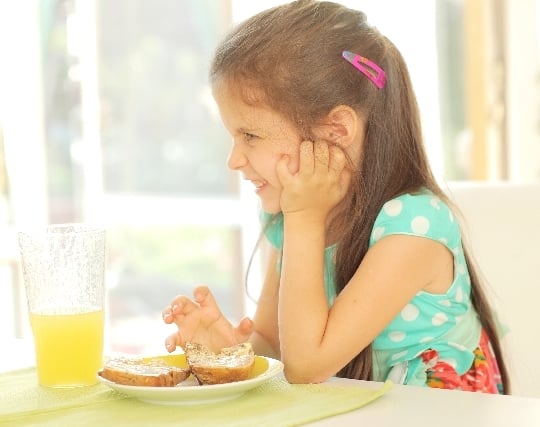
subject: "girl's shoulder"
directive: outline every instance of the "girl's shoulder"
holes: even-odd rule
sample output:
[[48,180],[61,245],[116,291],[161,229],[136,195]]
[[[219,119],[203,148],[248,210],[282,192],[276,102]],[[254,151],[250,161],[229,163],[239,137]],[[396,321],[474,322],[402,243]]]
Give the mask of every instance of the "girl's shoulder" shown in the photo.
[[430,192],[425,191],[416,193],[406,193],[388,201],[384,204],[375,221],[370,240],[370,246],[383,237],[393,234],[405,234],[425,237],[440,241],[450,247],[454,247],[461,239],[461,234],[458,222],[450,207],[436,195]]

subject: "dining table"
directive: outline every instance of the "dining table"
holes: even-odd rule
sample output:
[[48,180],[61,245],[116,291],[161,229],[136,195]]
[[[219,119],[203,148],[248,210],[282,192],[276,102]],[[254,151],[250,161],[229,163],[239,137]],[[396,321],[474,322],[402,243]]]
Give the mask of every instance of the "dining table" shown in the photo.
[[193,405],[158,405],[145,402],[111,389],[102,383],[72,391],[55,391],[38,385],[31,343],[27,340],[0,340],[3,344],[0,351],[0,426],[139,426],[168,426],[172,425],[201,426],[366,426],[384,427],[434,425],[439,427],[452,426],[497,426],[528,427],[540,426],[540,399],[532,397],[497,395],[368,381],[332,378],[320,384],[297,385],[288,383],[282,374],[232,400]]

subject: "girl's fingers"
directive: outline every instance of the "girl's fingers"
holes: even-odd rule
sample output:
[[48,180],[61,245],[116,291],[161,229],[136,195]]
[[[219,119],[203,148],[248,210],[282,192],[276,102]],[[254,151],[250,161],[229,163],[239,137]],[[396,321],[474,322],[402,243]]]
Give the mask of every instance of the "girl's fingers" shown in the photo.
[[289,156],[284,155],[277,161],[276,168],[277,177],[282,185],[285,186],[290,182],[293,177],[289,170],[288,166],[289,160]]
[[172,314],[175,315],[181,315],[179,314],[187,315],[199,308],[199,305],[187,297],[184,296],[179,299],[176,302],[172,307]]
[[254,325],[253,326],[253,321],[248,317],[244,317],[240,322],[237,327],[237,331],[240,336],[241,340],[242,341],[247,338],[252,334]]
[[339,184],[340,192],[341,196],[343,197],[348,189],[350,184],[351,178],[351,172],[347,165],[347,159],[344,153],[341,148],[334,146],[330,147],[332,163],[330,169],[330,173],[332,173]]
[[214,308],[219,311],[219,308],[213,294],[207,286],[199,286],[194,291],[194,298],[196,302],[201,306],[199,307],[208,308]]
[[170,353],[176,350],[177,346],[179,346],[183,347],[184,342],[183,344],[179,331],[175,333],[170,335],[165,339],[165,346],[168,352]]
[[330,164],[330,152],[328,144],[321,142],[313,144],[314,156],[314,171],[320,173],[328,173]]
[[172,308],[173,307],[169,306],[162,311],[162,319],[163,319],[165,323],[169,324],[173,322],[174,318],[172,312]]
[[312,174],[316,167],[316,160],[314,152],[316,144],[310,141],[304,141],[300,143],[299,168],[299,174]]
[[342,149],[336,146],[330,146],[329,149],[329,160],[330,158],[329,167],[329,171],[337,175],[341,174],[345,168],[346,164],[346,157]]
[[350,170],[346,169],[344,169],[341,175],[340,180],[341,187],[343,190],[343,194],[347,191],[351,181],[351,175],[352,177]]
[[187,298],[183,295],[178,295],[172,300],[171,305],[162,310],[162,317],[165,323],[171,323],[174,319],[175,314],[181,313],[182,300],[183,301]]

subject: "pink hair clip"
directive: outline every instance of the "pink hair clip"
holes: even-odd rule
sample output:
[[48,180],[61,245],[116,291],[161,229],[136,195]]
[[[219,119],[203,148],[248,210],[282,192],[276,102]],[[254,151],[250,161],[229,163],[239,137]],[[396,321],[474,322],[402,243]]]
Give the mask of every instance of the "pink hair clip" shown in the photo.
[[377,64],[370,60],[352,52],[348,51],[343,51],[342,54],[343,58],[345,59],[361,72],[376,85],[379,89],[383,88],[386,82],[386,74]]

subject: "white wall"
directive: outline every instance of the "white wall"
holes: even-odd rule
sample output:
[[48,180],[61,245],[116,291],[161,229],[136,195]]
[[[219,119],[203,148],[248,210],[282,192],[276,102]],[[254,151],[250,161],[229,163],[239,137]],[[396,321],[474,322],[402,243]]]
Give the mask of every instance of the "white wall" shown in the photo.
[[540,184],[482,183],[449,183],[449,193],[457,203],[464,216],[464,233],[468,236],[473,254],[486,281],[488,294],[492,297],[503,325],[508,329],[503,342],[508,354],[507,358],[513,381],[513,394],[540,397],[540,370],[538,366],[540,351],[540,314]]
[[507,138],[510,142],[509,151],[510,162],[509,167],[509,179],[527,181],[540,181],[540,51],[539,0],[526,0],[514,1],[506,0],[506,18],[507,36],[506,57],[507,73],[506,77],[507,85],[506,92],[507,102],[506,111],[508,118]]

